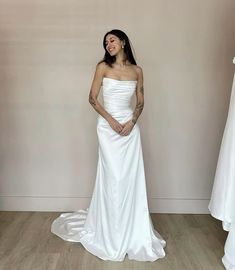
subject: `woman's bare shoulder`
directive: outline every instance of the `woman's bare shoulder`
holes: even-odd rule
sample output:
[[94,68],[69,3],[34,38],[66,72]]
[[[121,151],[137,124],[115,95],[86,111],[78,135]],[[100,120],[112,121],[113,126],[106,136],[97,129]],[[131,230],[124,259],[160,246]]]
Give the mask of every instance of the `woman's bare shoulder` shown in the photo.
[[133,65],[133,68],[135,72],[136,76],[138,79],[143,77],[143,71],[141,67],[137,65]]
[[96,65],[96,69],[104,71],[107,69],[108,65],[104,62],[101,62]]
[[97,76],[101,78],[105,76],[106,73],[108,68],[109,68],[107,64],[105,62],[101,62],[97,64],[96,67],[96,72],[95,72]]
[[143,72],[142,68],[138,65],[133,65],[135,70],[138,74],[142,72]]

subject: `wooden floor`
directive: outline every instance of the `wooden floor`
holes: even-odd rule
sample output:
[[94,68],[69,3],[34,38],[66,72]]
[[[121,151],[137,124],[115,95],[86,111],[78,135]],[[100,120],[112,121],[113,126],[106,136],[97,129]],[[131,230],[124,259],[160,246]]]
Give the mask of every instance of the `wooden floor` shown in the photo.
[[84,249],[80,243],[73,243],[64,241],[50,232],[50,228],[52,221],[60,214],[49,212],[0,212],[0,270],[76,270],[144,270],[148,269],[169,270],[219,270],[224,268],[221,262],[224,244],[227,234],[222,230],[221,223],[208,215],[164,214],[151,214],[152,219],[155,227],[167,242],[166,253],[166,257],[153,262],[139,262],[130,260],[126,257],[123,262],[104,261],[92,255]]

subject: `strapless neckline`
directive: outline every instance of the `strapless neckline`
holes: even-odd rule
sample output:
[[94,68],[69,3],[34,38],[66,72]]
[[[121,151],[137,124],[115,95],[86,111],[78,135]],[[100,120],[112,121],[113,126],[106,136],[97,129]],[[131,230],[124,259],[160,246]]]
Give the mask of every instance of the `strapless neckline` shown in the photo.
[[137,82],[137,80],[121,80],[115,79],[108,77],[103,77],[103,81],[105,79],[112,80],[120,82]]

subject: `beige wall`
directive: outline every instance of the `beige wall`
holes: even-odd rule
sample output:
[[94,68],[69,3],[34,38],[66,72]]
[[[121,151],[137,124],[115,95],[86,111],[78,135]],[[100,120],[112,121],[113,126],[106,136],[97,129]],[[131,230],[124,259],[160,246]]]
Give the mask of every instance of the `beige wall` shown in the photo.
[[96,62],[103,57],[102,39],[105,32],[113,28],[120,28],[127,32],[134,46],[138,64],[144,68],[146,100],[144,111],[140,121],[145,162],[149,203],[151,212],[206,213],[214,176],[219,149],[227,114],[234,69],[232,62],[235,52],[235,0],[181,0],[175,1],[153,0],[145,1],[123,0],[117,1],[33,0],[0,0],[0,196],[0,210],[56,210],[60,211],[75,210],[89,205],[95,179],[97,157],[96,114],[87,101],[88,94]]

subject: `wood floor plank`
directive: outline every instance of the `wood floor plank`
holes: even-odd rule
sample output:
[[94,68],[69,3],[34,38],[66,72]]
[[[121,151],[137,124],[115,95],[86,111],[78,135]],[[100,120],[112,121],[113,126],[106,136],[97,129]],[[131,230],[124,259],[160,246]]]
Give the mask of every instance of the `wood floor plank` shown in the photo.
[[153,262],[138,262],[133,260],[129,260],[127,256],[123,262],[104,261],[86,251],[84,247],[79,243],[67,242],[52,234],[50,230],[52,221],[61,213],[41,212],[0,212],[0,270],[105,270],[210,270],[224,270],[221,260],[225,241],[227,234],[222,228],[221,222],[216,220],[209,215],[169,214],[151,214],[154,226],[167,242],[166,250],[166,257]]

